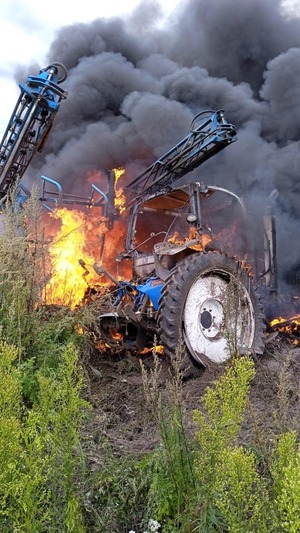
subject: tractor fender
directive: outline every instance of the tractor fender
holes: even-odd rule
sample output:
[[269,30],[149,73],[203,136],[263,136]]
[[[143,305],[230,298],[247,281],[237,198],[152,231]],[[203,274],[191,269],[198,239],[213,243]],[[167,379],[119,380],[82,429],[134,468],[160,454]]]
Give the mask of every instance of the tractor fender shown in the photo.
[[141,284],[137,285],[137,289],[142,295],[146,295],[150,300],[155,310],[158,310],[159,306],[159,300],[161,296],[161,291],[164,285],[164,283],[161,279],[156,277],[153,277],[146,280],[145,284]]

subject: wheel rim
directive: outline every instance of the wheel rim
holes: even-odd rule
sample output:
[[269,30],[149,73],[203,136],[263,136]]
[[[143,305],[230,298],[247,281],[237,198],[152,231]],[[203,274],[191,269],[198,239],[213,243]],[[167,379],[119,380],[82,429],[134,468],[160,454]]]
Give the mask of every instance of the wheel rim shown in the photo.
[[234,352],[249,353],[253,344],[255,332],[255,320],[253,307],[249,293],[244,285],[235,277],[227,272],[218,271],[207,273],[198,277],[191,286],[186,299],[183,316],[183,325],[184,339],[192,356],[204,365],[208,360],[218,363],[222,363],[229,359]]

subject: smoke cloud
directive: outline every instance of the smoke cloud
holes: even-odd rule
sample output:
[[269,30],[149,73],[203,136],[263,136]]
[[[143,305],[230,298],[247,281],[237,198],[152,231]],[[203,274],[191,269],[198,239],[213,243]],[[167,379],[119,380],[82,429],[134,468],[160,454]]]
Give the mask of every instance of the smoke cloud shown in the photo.
[[275,188],[279,191],[276,208],[280,276],[285,278],[300,265],[298,238],[300,219],[300,19],[287,17],[279,0],[209,0],[187,0],[164,26],[159,26],[160,10],[157,2],[143,2],[129,18],[98,19],[88,24],[78,24],[61,28],[49,51],[48,62],[61,61],[68,69],[68,77],[63,87],[68,90],[68,98],[62,104],[43,154],[37,156],[28,172],[32,178],[43,174],[59,181],[66,192],[84,191],[87,175],[120,166],[125,167],[132,180],[149,165],[187,135],[193,115],[205,109],[224,109],[227,120],[238,128],[238,141],[197,169],[198,179],[208,184],[224,186],[241,196],[251,209],[260,208]]

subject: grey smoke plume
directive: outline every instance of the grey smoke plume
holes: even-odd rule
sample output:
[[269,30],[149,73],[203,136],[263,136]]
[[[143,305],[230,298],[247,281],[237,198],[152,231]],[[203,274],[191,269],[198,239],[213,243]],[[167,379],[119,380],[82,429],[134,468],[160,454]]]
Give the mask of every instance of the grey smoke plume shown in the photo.
[[197,170],[200,181],[224,186],[241,195],[251,208],[259,208],[274,188],[278,189],[278,230],[279,269],[283,277],[300,263],[298,237],[300,224],[300,18],[289,19],[283,11],[279,0],[189,0],[174,14],[170,23],[158,29],[159,7],[156,2],[145,2],[127,19],[98,19],[89,24],[77,24],[60,29],[49,51],[48,62],[60,61],[68,68],[68,77],[64,85],[70,95],[62,105],[44,152],[35,160],[30,170],[32,176],[46,175],[60,182],[66,192],[83,191],[87,174],[120,166],[125,167],[132,179],[189,133],[190,121],[197,112],[207,109],[224,109],[226,118],[238,128],[238,141]]

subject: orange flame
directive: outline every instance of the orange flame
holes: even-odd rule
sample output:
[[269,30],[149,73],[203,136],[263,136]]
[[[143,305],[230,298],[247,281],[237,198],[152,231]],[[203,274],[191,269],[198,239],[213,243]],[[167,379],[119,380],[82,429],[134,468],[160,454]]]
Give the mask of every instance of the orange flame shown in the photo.
[[[185,239],[181,239],[178,232],[175,231],[173,235],[168,239],[168,242],[180,245],[184,244],[188,242],[199,238],[198,232],[197,232],[196,228],[192,227],[189,229],[189,233],[188,235]],[[200,236],[200,242],[192,245],[189,247],[198,251],[202,251],[205,247],[212,239],[210,235],[204,234]]]
[[271,327],[275,328],[280,331],[282,332],[289,333],[297,332],[299,331],[300,323],[300,315],[299,314],[293,316],[289,318],[280,317],[273,319],[270,323]]
[[141,355],[146,355],[150,353],[155,353],[159,355],[163,355],[164,353],[164,347],[161,345],[155,345],[155,346],[147,348],[145,348],[138,353]]
[[[50,258],[53,274],[45,289],[45,296],[48,304],[67,305],[72,308],[82,302],[88,287],[99,287],[100,279],[93,269],[93,265],[100,262],[108,272],[118,279],[130,278],[132,274],[131,264],[121,264],[115,260],[124,249],[124,241],[126,226],[125,199],[123,188],[117,183],[126,170],[120,169],[114,169],[116,179],[115,184],[115,202],[114,206],[122,216],[122,220],[115,220],[112,229],[108,230],[107,219],[96,210],[88,212],[65,208],[57,209],[54,216],[60,222],[60,229],[54,238],[50,247]],[[111,285],[109,278],[101,276],[101,286]],[[101,257],[101,244],[105,238],[104,253]]]
[[93,278],[92,270],[91,266],[95,259],[85,253],[85,214],[78,211],[63,208],[56,211],[55,215],[61,222],[61,227],[53,241],[49,250],[53,273],[52,277],[45,289],[47,303],[51,304],[66,305],[74,308],[83,297],[86,290]]

